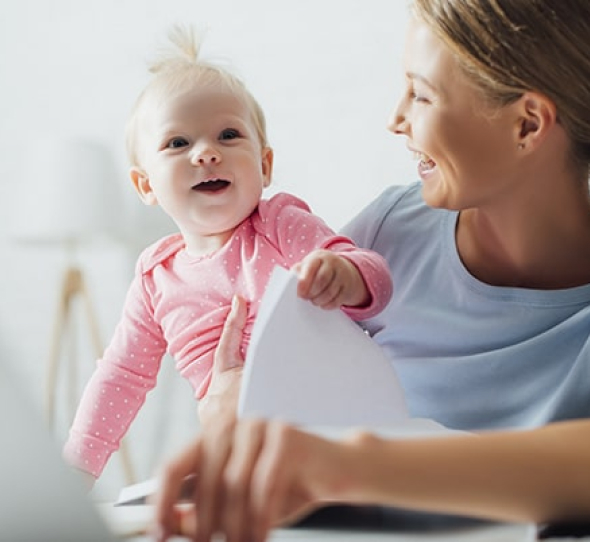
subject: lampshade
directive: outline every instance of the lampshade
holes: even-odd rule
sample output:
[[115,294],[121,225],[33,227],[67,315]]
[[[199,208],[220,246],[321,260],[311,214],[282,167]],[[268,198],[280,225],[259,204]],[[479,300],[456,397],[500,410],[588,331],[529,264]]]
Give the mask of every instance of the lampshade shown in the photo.
[[107,147],[99,141],[74,137],[49,137],[40,142],[28,156],[15,192],[16,199],[12,208],[12,219],[9,224],[12,236],[16,241],[38,243],[78,243],[107,238],[123,238],[123,204],[119,186],[121,179],[117,174],[113,159]]

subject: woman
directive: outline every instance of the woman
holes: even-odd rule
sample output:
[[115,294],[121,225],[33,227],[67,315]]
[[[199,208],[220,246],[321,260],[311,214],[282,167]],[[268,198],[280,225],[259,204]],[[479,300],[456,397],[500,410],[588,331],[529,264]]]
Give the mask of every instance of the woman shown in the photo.
[[[345,232],[361,245],[381,252],[390,264],[395,286],[394,298],[383,313],[365,324],[375,338],[392,356],[413,415],[433,418],[454,429],[530,428],[565,419],[590,417],[590,198],[588,192],[588,168],[590,157],[590,5],[584,0],[566,2],[507,0],[414,0],[404,59],[406,90],[391,120],[391,130],[408,138],[408,148],[419,156],[420,184],[389,189],[348,226]],[[589,422],[561,422],[543,428],[437,440],[435,449],[430,441],[397,442],[363,435],[336,444],[278,424],[242,421],[229,434],[210,429],[168,469],[158,507],[158,519],[166,535],[175,527],[170,505],[181,477],[198,471],[196,536],[207,539],[218,528],[232,538],[263,538],[272,524],[327,501],[384,504],[505,519],[545,521],[590,515],[588,454],[590,430]],[[232,350],[221,349],[209,405],[214,408],[235,389],[241,362]],[[241,328],[240,305],[226,329]],[[410,476],[420,469],[420,479]]]

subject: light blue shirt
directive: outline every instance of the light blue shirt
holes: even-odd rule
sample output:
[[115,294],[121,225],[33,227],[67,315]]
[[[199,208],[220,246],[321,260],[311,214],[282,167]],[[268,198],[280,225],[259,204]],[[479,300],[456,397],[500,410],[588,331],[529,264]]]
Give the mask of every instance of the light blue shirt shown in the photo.
[[374,338],[389,354],[407,395],[408,408],[413,416],[432,418],[448,427],[464,430],[507,427],[532,427],[554,420],[590,417],[590,285],[560,290],[541,290],[490,286],[473,277],[462,264],[455,243],[456,212],[430,208],[422,200],[420,182],[413,185],[389,188],[358,215],[343,231],[361,246],[376,250],[388,259],[394,283],[393,299],[381,314],[363,323]]

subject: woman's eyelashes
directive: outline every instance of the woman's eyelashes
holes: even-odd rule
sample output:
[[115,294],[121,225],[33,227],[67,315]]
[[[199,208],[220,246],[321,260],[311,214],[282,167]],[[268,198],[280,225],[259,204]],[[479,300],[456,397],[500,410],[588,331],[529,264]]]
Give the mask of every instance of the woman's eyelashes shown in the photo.
[[413,89],[411,89],[408,94],[411,101],[418,103],[429,103],[430,99],[424,94],[422,94]]
[[411,102],[420,103],[431,103],[431,97],[428,92],[424,92],[424,89],[418,88],[413,81],[408,81],[406,88],[406,95],[407,99]]

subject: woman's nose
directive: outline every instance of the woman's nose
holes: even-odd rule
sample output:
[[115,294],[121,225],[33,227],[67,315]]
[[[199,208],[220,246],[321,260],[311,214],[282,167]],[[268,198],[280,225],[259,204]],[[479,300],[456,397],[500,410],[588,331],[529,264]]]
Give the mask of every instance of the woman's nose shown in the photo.
[[387,125],[388,130],[395,134],[408,135],[409,131],[410,125],[408,121],[403,100],[398,103],[390,115]]

